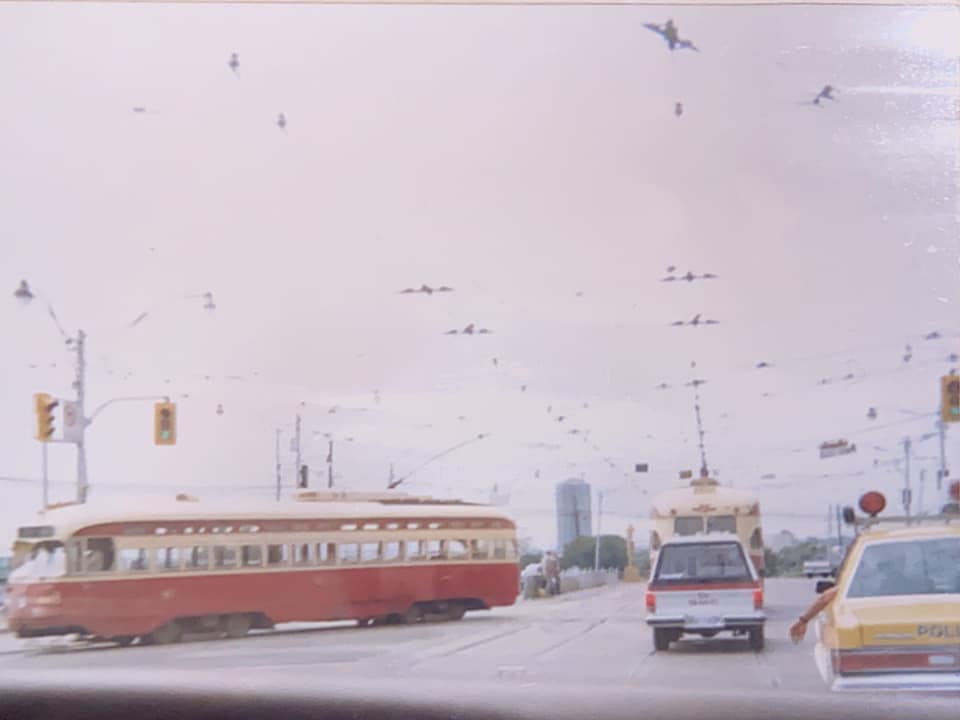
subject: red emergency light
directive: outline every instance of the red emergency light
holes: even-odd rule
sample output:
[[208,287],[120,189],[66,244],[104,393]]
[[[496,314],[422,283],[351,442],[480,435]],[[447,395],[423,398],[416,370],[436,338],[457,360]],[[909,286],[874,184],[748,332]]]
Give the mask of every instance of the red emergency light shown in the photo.
[[882,493],[875,491],[870,491],[863,494],[859,500],[859,506],[862,511],[871,517],[875,516],[884,510],[886,503],[885,497]]

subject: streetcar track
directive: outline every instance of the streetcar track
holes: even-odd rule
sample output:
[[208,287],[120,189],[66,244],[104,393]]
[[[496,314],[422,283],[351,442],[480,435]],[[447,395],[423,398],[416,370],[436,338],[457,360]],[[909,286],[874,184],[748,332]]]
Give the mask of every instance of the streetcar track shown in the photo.
[[607,617],[605,617],[597,621],[590,623],[587,627],[540,651],[535,654],[534,657],[540,657],[568,643],[581,637],[607,621]]
[[533,626],[533,623],[527,622],[520,625],[484,638],[479,639],[442,652],[427,656],[410,665],[414,667],[428,661],[449,657],[456,654],[503,638],[529,628]]

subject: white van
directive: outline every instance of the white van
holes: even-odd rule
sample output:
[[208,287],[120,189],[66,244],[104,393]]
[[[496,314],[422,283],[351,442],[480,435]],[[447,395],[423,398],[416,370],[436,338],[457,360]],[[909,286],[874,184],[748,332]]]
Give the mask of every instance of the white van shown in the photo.
[[751,649],[763,650],[764,640],[763,590],[761,580],[741,541],[733,533],[712,533],[708,535],[673,537],[662,545],[646,592],[647,624],[653,628],[654,646],[657,651],[667,651],[671,642],[681,639],[682,634],[694,634],[710,638],[721,632],[731,632],[736,636],[747,636]]

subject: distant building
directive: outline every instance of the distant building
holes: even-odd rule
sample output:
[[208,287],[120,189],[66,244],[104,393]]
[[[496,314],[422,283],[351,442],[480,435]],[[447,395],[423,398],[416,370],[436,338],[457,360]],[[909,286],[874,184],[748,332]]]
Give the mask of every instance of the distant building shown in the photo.
[[558,548],[562,551],[564,547],[579,536],[592,536],[591,513],[591,486],[582,479],[570,479],[560,483],[556,487],[557,533]]

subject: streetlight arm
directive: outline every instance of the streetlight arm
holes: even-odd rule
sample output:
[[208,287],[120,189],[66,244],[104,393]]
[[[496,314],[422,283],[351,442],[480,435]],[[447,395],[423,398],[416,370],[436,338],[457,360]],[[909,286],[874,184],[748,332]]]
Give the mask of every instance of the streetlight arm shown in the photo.
[[127,396],[125,397],[113,398],[103,403],[94,410],[90,417],[84,419],[84,425],[89,426],[101,412],[109,406],[115,403],[124,402],[157,401],[170,402],[169,396]]

